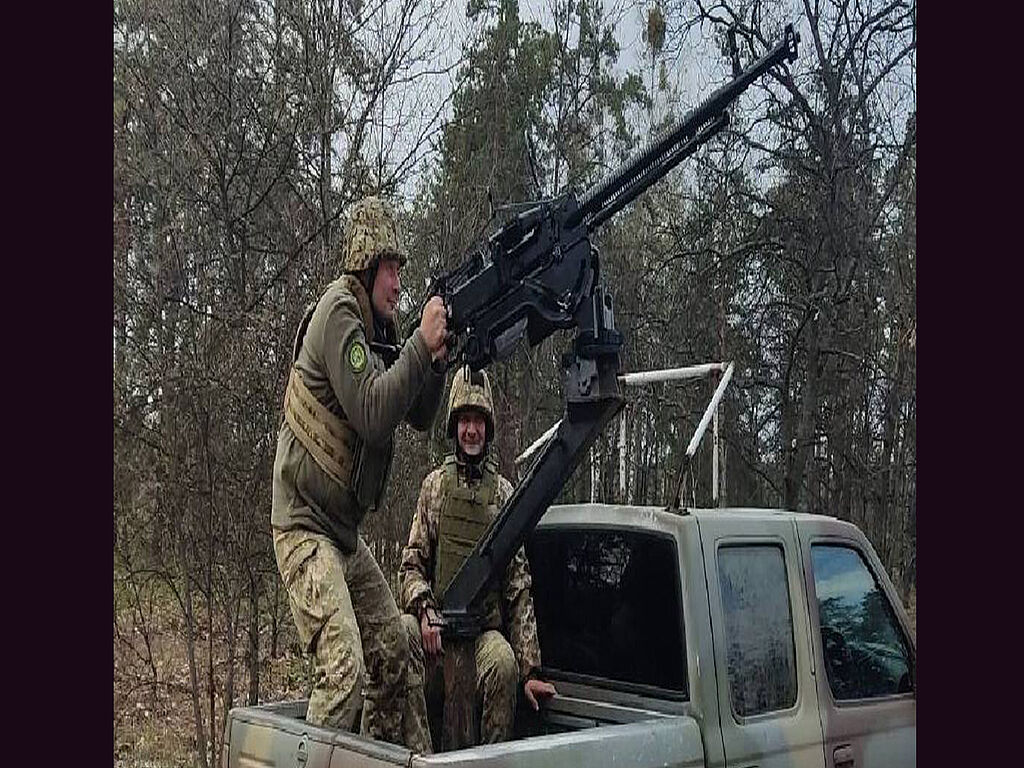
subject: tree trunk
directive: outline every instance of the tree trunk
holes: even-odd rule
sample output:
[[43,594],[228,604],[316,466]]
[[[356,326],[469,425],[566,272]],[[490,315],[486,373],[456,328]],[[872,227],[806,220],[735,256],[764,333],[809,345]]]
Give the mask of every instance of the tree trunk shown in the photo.
[[179,539],[179,555],[180,569],[184,582],[183,588],[185,611],[185,618],[186,648],[192,695],[192,702],[197,744],[197,767],[202,768],[208,768],[206,735],[201,708],[198,681],[198,673],[195,646],[195,623],[192,599],[192,588],[183,540]]
[[260,668],[259,661],[259,643],[260,623],[258,579],[251,575],[250,582],[249,608],[248,644],[247,653],[249,684],[247,703],[252,706],[258,705],[259,701]]
[[[221,735],[225,733],[228,713],[234,702],[234,687],[238,626],[240,619],[240,600],[231,599],[229,604],[235,607],[227,607],[228,619],[228,637],[227,668],[221,719],[218,731]],[[212,756],[214,764],[218,762],[216,752]]]
[[784,508],[796,511],[803,511],[806,506],[806,485],[803,477],[808,453],[814,436],[816,415],[818,408],[818,388],[821,375],[820,334],[820,317],[810,319],[808,334],[806,377],[801,393],[799,413],[792,435],[791,443],[788,447],[790,459],[784,482]]

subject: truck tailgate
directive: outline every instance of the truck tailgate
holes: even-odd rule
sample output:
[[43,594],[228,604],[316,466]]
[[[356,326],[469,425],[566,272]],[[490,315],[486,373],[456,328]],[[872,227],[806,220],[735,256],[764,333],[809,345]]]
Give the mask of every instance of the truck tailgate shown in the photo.
[[536,737],[428,756],[414,755],[410,765],[416,768],[427,768],[431,766],[474,766],[528,768],[532,766],[617,766],[637,768],[704,766],[704,752],[698,725],[691,716],[681,715],[619,725],[610,725],[570,732]]
[[388,768],[408,765],[411,753],[406,748],[331,729],[315,726],[297,718],[304,717],[307,701],[302,701],[233,709],[230,717],[225,752],[226,768],[368,768]]

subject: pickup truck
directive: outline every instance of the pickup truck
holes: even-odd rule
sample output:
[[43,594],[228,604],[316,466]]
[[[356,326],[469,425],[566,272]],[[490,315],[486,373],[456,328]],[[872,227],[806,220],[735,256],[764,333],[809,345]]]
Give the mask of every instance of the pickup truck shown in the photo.
[[550,507],[527,541],[545,676],[559,691],[538,714],[519,706],[514,741],[430,755],[415,754],[400,746],[305,723],[305,700],[232,709],[228,718],[222,756],[223,768],[254,766],[321,768],[388,766],[727,766],[867,768],[916,765],[916,640],[899,597],[870,543],[854,525],[827,516],[758,509],[687,509],[680,513],[652,507],[580,504]]

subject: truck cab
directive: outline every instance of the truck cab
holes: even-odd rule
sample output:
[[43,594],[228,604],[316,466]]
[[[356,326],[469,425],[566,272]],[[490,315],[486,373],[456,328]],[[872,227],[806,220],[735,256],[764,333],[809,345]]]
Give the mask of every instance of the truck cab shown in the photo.
[[679,515],[648,507],[583,504],[551,508],[533,533],[528,546],[545,674],[562,690],[588,698],[629,695],[646,707],[689,714],[700,723],[707,765],[866,766],[914,764],[916,756],[915,642],[899,598],[870,543],[854,525],[825,516],[756,509],[685,510]]

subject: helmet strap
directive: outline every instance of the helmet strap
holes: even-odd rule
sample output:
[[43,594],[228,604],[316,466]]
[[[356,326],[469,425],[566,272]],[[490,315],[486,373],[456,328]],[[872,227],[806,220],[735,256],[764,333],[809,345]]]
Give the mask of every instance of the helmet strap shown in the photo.
[[478,456],[471,456],[465,453],[456,439],[456,454],[460,462],[475,467],[483,464],[487,457],[489,443],[484,443],[484,449]]
[[489,443],[485,441],[484,447],[480,454],[476,456],[471,456],[465,453],[460,444],[457,447],[457,452],[461,455],[468,461],[472,463],[475,463],[485,458],[489,447]]
[[355,273],[355,274],[366,290],[368,295],[372,298],[377,271],[379,261],[375,259],[371,266],[365,269]]
[[369,267],[355,274],[367,292],[369,299],[374,321],[374,340],[386,343],[390,342],[389,335],[387,331],[389,324],[387,320],[379,315],[376,308],[373,303],[373,291],[379,265],[380,261],[379,258],[375,258]]

